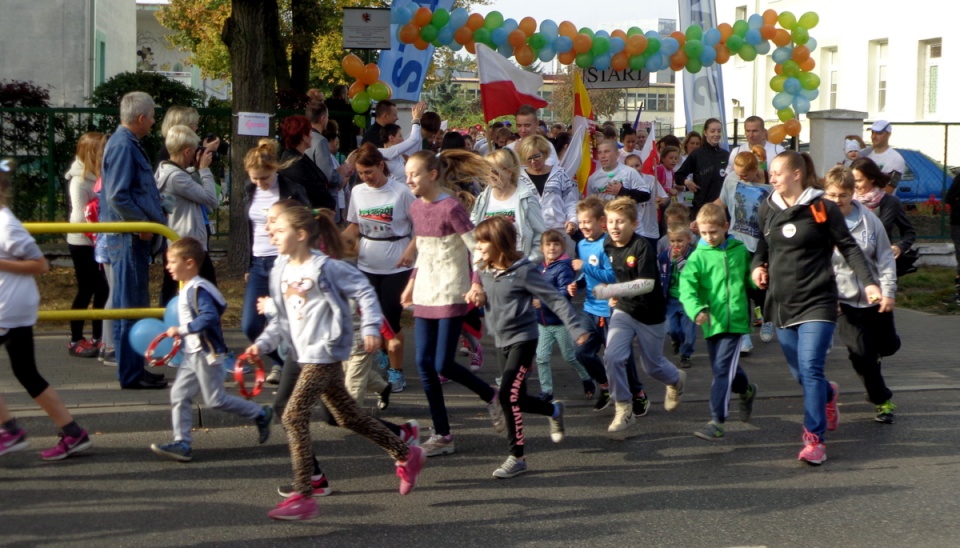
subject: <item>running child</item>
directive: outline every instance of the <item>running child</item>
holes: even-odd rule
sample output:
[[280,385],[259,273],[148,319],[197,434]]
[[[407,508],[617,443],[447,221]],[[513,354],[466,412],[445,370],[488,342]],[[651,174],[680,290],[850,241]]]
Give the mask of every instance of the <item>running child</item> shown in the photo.
[[669,202],[669,195],[653,176],[643,173],[640,157],[634,154],[627,157],[625,165],[634,169],[640,178],[638,189],[651,195],[651,199],[644,201],[637,201],[638,215],[638,225],[636,230],[638,234],[646,238],[651,244],[655,245],[660,237],[659,220],[659,207]]
[[550,403],[527,394],[526,378],[535,358],[538,337],[536,313],[531,300],[536,297],[559,316],[580,346],[589,336],[578,323],[575,311],[569,301],[545,281],[534,265],[517,250],[517,234],[512,222],[500,215],[486,219],[477,226],[475,232],[480,263],[480,269],[475,277],[477,281],[464,296],[467,301],[485,309],[488,329],[492,332],[503,361],[504,369],[501,386],[508,388],[498,393],[503,413],[506,417],[510,456],[493,474],[494,478],[504,479],[514,477],[527,471],[527,465],[524,457],[525,441],[523,422],[523,412],[549,417],[551,441],[558,443],[564,439],[563,402]]
[[691,359],[696,339],[696,327],[692,319],[686,314],[680,301],[680,275],[695,247],[691,245],[692,235],[688,225],[677,223],[668,226],[666,235],[671,247],[657,255],[661,282],[666,296],[667,333],[671,338],[673,353],[680,355],[680,367],[685,369],[691,367]]
[[695,252],[690,256],[680,278],[680,299],[687,315],[704,330],[713,374],[710,399],[711,419],[702,430],[695,432],[695,436],[711,441],[720,441],[724,436],[731,392],[740,395],[739,418],[746,423],[750,418],[757,389],[756,384],[751,384],[739,363],[739,351],[743,340],[742,334],[750,331],[750,315],[746,293],[750,272],[750,255],[743,243],[727,235],[729,224],[722,208],[715,204],[705,204],[698,213],[697,222],[701,237]]
[[152,444],[150,449],[158,455],[182,462],[190,462],[192,458],[192,416],[194,399],[201,393],[206,406],[253,420],[258,430],[258,443],[263,444],[269,438],[274,409],[226,393],[224,386],[225,371],[222,365],[227,349],[223,336],[220,318],[227,306],[226,300],[212,283],[199,275],[200,268],[208,256],[202,244],[192,237],[185,237],[171,243],[166,254],[166,269],[174,282],[180,282],[178,305],[178,326],[170,326],[165,334],[170,337],[182,337],[183,362],[178,369],[170,394],[174,435],[174,442],[162,445]]
[[364,436],[381,446],[395,459],[402,495],[408,494],[414,487],[425,460],[424,452],[417,446],[409,447],[402,439],[377,420],[363,413],[345,389],[341,362],[349,357],[352,339],[348,298],[354,298],[361,304],[366,351],[372,352],[382,344],[379,334],[383,319],[375,292],[369,282],[356,268],[311,249],[311,245],[318,233],[317,223],[308,208],[292,208],[281,213],[273,227],[272,239],[280,253],[270,276],[270,296],[276,311],[263,332],[246,352],[255,356],[274,350],[281,341],[288,346],[290,355],[302,368],[282,420],[288,436],[294,473],[294,494],[268,513],[269,518],[280,520],[297,520],[310,519],[318,515],[311,478],[314,462],[310,436],[310,415],[314,404],[321,398],[339,424]]

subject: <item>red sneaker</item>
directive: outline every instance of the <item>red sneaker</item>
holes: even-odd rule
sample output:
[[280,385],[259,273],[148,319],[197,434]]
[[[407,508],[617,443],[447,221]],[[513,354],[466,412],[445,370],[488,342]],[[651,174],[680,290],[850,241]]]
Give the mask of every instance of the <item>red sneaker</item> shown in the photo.
[[301,493],[297,493],[282,502],[274,509],[266,514],[272,519],[286,521],[305,520],[317,517],[320,514],[315,501],[312,497],[305,496]]
[[401,495],[406,495],[410,493],[416,485],[417,480],[426,460],[425,452],[418,446],[413,446],[409,448],[409,454],[407,460],[403,462],[396,461],[396,474],[400,479],[399,491]]
[[827,458],[825,452],[825,446],[819,437],[804,429],[803,440],[805,445],[798,456],[798,460],[804,461],[812,465],[821,465]]
[[833,431],[837,429],[839,424],[839,412],[838,408],[839,386],[834,382],[829,382],[830,385],[833,391],[833,397],[826,403],[826,422],[827,424],[826,429],[829,431]]

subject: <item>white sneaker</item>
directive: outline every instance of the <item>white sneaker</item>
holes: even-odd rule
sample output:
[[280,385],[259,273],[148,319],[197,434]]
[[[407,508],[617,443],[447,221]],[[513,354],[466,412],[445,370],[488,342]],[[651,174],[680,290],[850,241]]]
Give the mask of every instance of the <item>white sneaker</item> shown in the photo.
[[675,384],[667,386],[664,402],[664,410],[669,412],[675,410],[681,402],[687,375],[685,371],[681,370],[678,370],[679,376],[678,380]]
[[741,355],[750,354],[754,347],[750,335],[743,335],[743,339],[740,350]]
[[452,435],[441,436],[434,433],[427,441],[421,444],[421,448],[422,448],[427,457],[431,457],[451,454],[455,453],[455,443]]
[[631,402],[615,402],[616,412],[613,420],[608,428],[608,432],[613,433],[624,432],[634,424],[636,423],[634,414],[632,408]]
[[764,322],[761,327],[760,333],[760,337],[762,341],[766,343],[772,341],[774,337],[774,327],[772,322]]

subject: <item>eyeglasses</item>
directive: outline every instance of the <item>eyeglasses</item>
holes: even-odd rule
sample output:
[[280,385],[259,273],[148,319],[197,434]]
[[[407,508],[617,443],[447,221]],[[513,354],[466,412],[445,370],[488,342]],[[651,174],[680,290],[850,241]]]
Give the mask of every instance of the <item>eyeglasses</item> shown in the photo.
[[844,200],[852,198],[852,194],[844,194],[824,193],[824,197],[832,201],[835,200]]
[[537,153],[532,155],[527,158],[527,163],[529,163],[533,161],[537,161],[543,158],[543,154],[541,153]]

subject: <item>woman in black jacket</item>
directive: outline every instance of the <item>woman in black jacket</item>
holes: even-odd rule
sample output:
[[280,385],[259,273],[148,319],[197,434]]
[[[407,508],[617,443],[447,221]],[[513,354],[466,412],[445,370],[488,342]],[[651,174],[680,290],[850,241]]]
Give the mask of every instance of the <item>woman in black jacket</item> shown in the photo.
[[804,388],[804,447],[798,458],[811,464],[820,464],[825,460],[824,431],[836,429],[839,420],[837,408],[838,386],[827,381],[823,370],[827,351],[831,343],[837,317],[838,295],[830,260],[835,246],[865,285],[865,293],[870,301],[880,302],[882,294],[860,248],[849,232],[843,215],[834,203],[823,199],[823,192],[813,187],[817,181],[812,161],[808,155],[790,151],[778,155],[770,165],[770,180],[775,191],[761,204],[758,213],[760,236],[752,265],[752,278],[758,288],[767,290],[764,317],[774,322],[777,327],[777,337],[793,375]]
[[[884,189],[890,180],[890,176],[882,172],[875,162],[871,158],[862,157],[852,162],[850,167],[853,172],[855,187],[854,199],[858,201],[876,214],[880,219],[887,233],[895,259],[899,259],[902,253],[908,252],[916,239],[916,232],[900,201],[896,196],[886,193]],[[894,227],[899,231],[900,240],[895,240],[893,236]]]
[[[694,217],[702,205],[717,200],[721,192],[728,168],[729,152],[720,147],[723,132],[721,122],[715,118],[709,118],[704,125],[704,143],[692,152],[674,174],[673,181],[684,181],[686,188],[694,193],[693,207],[691,213]],[[686,179],[692,174],[692,181]]]
[[308,157],[303,154],[312,144],[311,125],[308,119],[303,116],[296,115],[285,118],[281,126],[281,137],[285,148],[280,159],[280,174],[289,181],[300,185],[305,190],[312,208],[325,208],[335,212],[337,208],[335,196],[330,192],[329,181],[323,171]]

